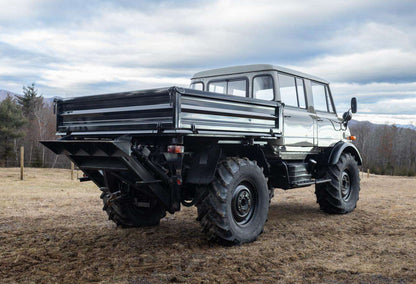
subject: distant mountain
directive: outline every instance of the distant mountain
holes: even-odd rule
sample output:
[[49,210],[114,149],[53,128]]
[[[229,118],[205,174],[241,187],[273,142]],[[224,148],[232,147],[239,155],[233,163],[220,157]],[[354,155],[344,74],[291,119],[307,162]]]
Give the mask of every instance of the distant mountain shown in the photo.
[[0,101],[4,100],[7,96],[7,94],[11,94],[9,95],[14,96],[19,95],[17,94],[6,90],[0,89]]
[[408,125],[403,125],[397,124],[396,126],[398,127],[411,129],[416,130],[416,125],[406,124]]
[[[382,126],[386,126],[387,124],[376,124],[368,121],[364,121],[352,120],[347,124],[352,128],[360,126],[366,126],[372,128],[374,128]],[[400,124],[394,124],[394,126],[398,127],[399,128],[404,128],[414,130],[416,130],[416,126],[411,124],[404,125]],[[390,126],[392,127],[393,125],[389,124],[388,126]]]

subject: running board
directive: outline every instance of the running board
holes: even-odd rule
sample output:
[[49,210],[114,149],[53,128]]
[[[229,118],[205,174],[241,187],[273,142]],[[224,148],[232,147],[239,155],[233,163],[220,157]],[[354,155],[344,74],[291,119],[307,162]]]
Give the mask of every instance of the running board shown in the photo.
[[331,179],[317,179],[319,180],[315,180],[315,184],[318,184],[327,183],[331,181]]
[[331,181],[331,179],[317,179],[313,180],[309,180],[299,181],[291,184],[293,188],[303,187],[308,186],[315,184],[319,184],[326,183]]

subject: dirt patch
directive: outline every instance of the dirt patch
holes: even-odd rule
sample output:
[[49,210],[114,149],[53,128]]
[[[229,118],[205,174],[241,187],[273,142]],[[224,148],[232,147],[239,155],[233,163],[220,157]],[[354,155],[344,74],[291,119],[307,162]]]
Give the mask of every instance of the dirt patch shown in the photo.
[[197,221],[195,208],[185,208],[177,214],[165,217],[157,228],[120,229],[107,219],[99,197],[99,191],[91,182],[83,183],[71,181],[69,170],[28,169],[25,181],[18,180],[18,169],[2,169],[0,174],[0,279],[5,282],[84,282],[88,281],[132,283],[177,282],[195,283],[208,282],[318,282],[340,283],[361,282],[381,283],[416,282],[416,178],[379,176],[363,177],[361,195],[355,212],[345,215],[330,215],[320,212],[315,200],[313,187],[284,191],[277,191],[272,203],[264,232],[255,243],[234,247],[223,247],[207,242]]

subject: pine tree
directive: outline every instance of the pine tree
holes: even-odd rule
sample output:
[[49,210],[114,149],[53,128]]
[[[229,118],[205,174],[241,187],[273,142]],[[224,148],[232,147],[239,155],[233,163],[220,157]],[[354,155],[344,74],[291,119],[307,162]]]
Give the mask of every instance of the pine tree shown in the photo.
[[15,157],[15,153],[13,150],[13,143],[14,139],[24,136],[21,130],[26,121],[23,116],[21,108],[15,102],[9,94],[0,104],[0,165],[5,166],[9,166],[9,161]]
[[36,111],[37,110],[42,107],[43,103],[43,97],[40,95],[38,95],[38,91],[35,87],[35,83],[32,83],[32,84],[26,87],[24,85],[23,90],[23,96],[16,96],[18,104],[22,107],[23,112],[24,116],[30,120],[32,120]]
[[24,131],[24,135],[23,144],[26,150],[25,153],[25,161],[31,166],[36,166],[43,165],[43,163],[39,161],[40,152],[43,150],[38,142],[41,138],[41,132],[42,122],[39,116],[43,109],[44,108],[43,97],[39,95],[34,83],[23,88],[23,96],[16,96],[17,102],[21,107],[24,116],[28,122],[26,126]]

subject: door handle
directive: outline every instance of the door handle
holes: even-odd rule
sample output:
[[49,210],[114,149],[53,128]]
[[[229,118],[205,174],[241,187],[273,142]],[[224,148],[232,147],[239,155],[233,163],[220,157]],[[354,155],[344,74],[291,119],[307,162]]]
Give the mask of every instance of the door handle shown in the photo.
[[292,116],[288,115],[284,115],[284,118],[290,118]]

